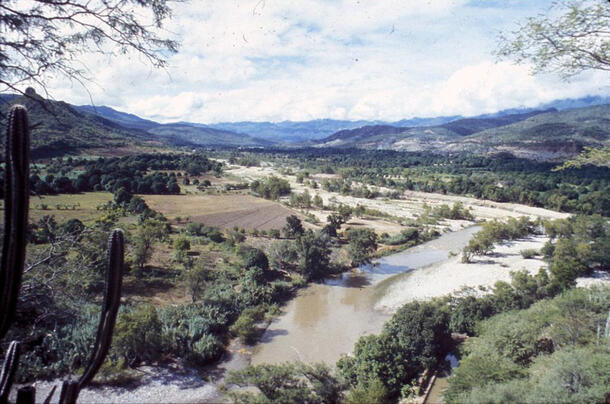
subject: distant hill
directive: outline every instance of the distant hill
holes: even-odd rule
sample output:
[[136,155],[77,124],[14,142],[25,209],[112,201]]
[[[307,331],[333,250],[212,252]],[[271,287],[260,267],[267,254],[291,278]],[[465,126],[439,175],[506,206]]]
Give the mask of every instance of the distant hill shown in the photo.
[[112,108],[105,106],[99,106],[84,105],[80,106],[74,106],[78,110],[101,116],[107,119],[119,124],[124,127],[133,129],[137,129],[146,131],[160,125],[159,123],[141,118],[133,114],[118,111]]
[[488,153],[502,151],[508,151],[518,156],[541,159],[554,159],[573,155],[581,150],[583,146],[597,146],[610,143],[610,105],[600,105],[559,111],[555,109],[535,111],[491,117],[464,118],[440,125],[415,128],[401,128],[390,126],[368,126],[347,131],[340,131],[318,142],[318,147],[350,147],[412,151]]
[[273,145],[313,145],[319,147],[352,147],[414,151],[487,153],[497,151],[509,151],[516,155],[537,158],[553,158],[572,155],[586,145],[608,144],[610,98],[597,96],[553,101],[538,108],[517,108],[471,117],[452,116],[406,119],[393,122],[371,121],[352,121],[325,119],[300,122],[242,122],[211,124],[182,122],[163,124],[104,106],[75,106],[59,101],[44,100],[36,95],[34,100],[12,94],[0,94],[0,114],[6,114],[10,105],[17,102],[28,106],[33,127],[33,151],[36,158],[69,154],[118,154],[137,151],[144,148],[173,146],[262,147]]
[[[0,99],[0,112],[3,116],[7,115],[11,105],[20,103],[28,108],[30,124],[32,128],[32,157],[37,158],[86,153],[99,154],[111,150],[118,153],[138,147],[157,146],[161,145],[153,136],[145,132],[126,128],[114,122],[99,116],[80,111],[65,102],[46,100],[31,91],[30,97],[11,95],[3,95]],[[4,131],[5,119],[2,119],[0,125]]]
[[179,145],[212,146],[257,147],[270,146],[275,142],[262,139],[258,139],[245,134],[205,127],[201,127],[186,123],[173,123],[171,124],[162,124],[149,129],[148,132],[157,136],[173,144]]
[[299,122],[287,121],[274,123],[272,122],[243,122],[219,123],[200,126],[248,134],[252,136],[276,142],[293,143],[298,143],[323,138],[339,130],[357,128],[369,124],[375,124],[381,122],[357,121],[351,121],[324,119]]
[[456,137],[467,136],[483,130],[506,125],[526,119],[537,114],[548,112],[548,111],[533,111],[514,114],[456,119],[436,126],[401,127],[386,125],[365,126],[360,128],[340,131],[320,141],[319,144],[323,146],[342,147],[365,147],[384,148],[388,143],[391,145],[402,140],[415,137],[420,138],[431,138],[448,141]]
[[237,133],[227,130],[221,130],[209,127],[205,125],[185,122],[162,124],[154,121],[141,118],[135,115],[119,111],[109,107],[103,106],[94,107],[85,105],[76,107],[78,109],[101,116],[125,127],[145,131],[164,143],[179,146],[214,146],[218,147],[231,146],[238,147],[242,146],[247,147],[259,147],[271,145],[273,142],[263,139],[257,139],[247,134]]
[[[11,94],[0,94],[0,113],[5,116],[12,105],[18,103],[28,107],[30,123],[32,127],[32,157],[37,158],[60,156],[68,154],[91,154],[95,155],[120,154],[143,151],[152,147],[183,146],[195,147],[200,146],[262,146],[271,145],[269,141],[255,139],[247,135],[209,128],[202,128],[185,124],[162,124],[133,115],[115,110],[109,107],[76,106],[60,101],[46,100],[34,93],[30,93],[30,97]],[[0,126],[5,125],[5,119],[1,119]]]
[[319,140],[342,130],[347,130],[359,128],[365,126],[389,125],[398,126],[418,126],[440,124],[456,119],[460,118],[458,115],[453,117],[413,118],[392,123],[383,121],[373,121],[361,120],[355,121],[324,119],[297,122],[293,121],[285,121],[276,123],[268,122],[242,122],[220,123],[205,125],[199,124],[202,126],[219,129],[227,130],[240,133],[246,133],[255,137],[276,142],[293,143],[301,143]]
[[558,111],[552,111],[542,114],[538,114],[530,118],[508,125],[482,131],[469,136],[465,139],[468,145],[467,149],[478,150],[507,151],[521,157],[550,159],[573,155],[581,150],[583,146],[593,146],[610,145],[610,104]]
[[446,123],[463,119],[482,118],[495,118],[510,115],[526,114],[543,110],[555,109],[560,110],[578,108],[596,105],[610,104],[610,97],[588,96],[583,98],[558,100],[542,104],[534,108],[514,108],[468,118],[459,115],[435,117],[417,117],[395,121],[366,120],[350,121],[344,120],[322,119],[308,121],[258,122],[229,122],[210,124],[192,124],[246,134],[257,138],[286,143],[306,143],[311,142],[315,143],[319,140],[326,138],[340,131],[355,129],[363,127],[380,126],[407,127],[411,128],[418,127],[440,126]]

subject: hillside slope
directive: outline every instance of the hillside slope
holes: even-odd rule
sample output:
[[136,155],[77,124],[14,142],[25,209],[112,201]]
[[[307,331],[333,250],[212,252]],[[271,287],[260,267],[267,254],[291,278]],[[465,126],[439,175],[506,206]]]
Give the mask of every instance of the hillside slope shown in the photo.
[[489,117],[461,119],[436,126],[413,128],[401,128],[390,126],[369,126],[347,131],[340,131],[318,142],[318,147],[349,147],[411,151],[491,153],[492,152],[507,151],[521,157],[544,159],[554,159],[573,155],[579,152],[583,146],[598,146],[610,143],[610,105],[601,105],[560,111],[553,109]]
[[[12,104],[21,104],[27,107],[29,114],[29,119],[32,130],[32,157],[37,158],[59,156],[70,154],[104,154],[111,150],[117,155],[135,148],[162,146],[153,136],[145,132],[126,128],[114,122],[99,116],[80,111],[65,102],[46,100],[34,93],[30,93],[30,98],[23,96],[4,96],[0,105],[0,111],[5,117]],[[3,128],[5,124],[3,119],[1,124]]]
[[600,146],[610,144],[610,105],[596,106],[544,113],[519,122],[497,128],[485,130],[469,136],[465,140],[468,149],[488,151],[508,151],[518,156],[523,157],[556,158],[573,155],[581,150],[583,146]]
[[133,114],[122,112],[106,106],[101,106],[95,107],[86,105],[76,107],[77,109],[100,116],[128,128],[145,131],[161,142],[171,145],[182,146],[225,146],[238,147],[242,146],[251,147],[257,147],[271,145],[273,142],[267,140],[255,138],[247,134],[237,133],[227,130],[211,128],[206,125],[183,122],[164,124],[141,118]]

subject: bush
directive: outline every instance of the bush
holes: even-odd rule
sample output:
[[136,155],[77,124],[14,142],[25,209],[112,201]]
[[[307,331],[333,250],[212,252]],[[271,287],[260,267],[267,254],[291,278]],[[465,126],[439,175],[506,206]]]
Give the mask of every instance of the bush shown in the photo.
[[337,366],[343,375],[354,388],[365,386],[371,381],[377,379],[385,386],[390,397],[397,397],[400,393],[403,386],[411,382],[426,368],[433,366],[444,357],[450,347],[451,343],[449,328],[449,315],[441,304],[436,302],[414,302],[405,305],[399,309],[389,322],[385,324],[382,333],[378,336],[372,335],[361,337],[355,345],[353,357],[343,357],[337,362]]
[[113,340],[113,349],[117,355],[124,358],[129,364],[133,364],[143,361],[153,361],[159,359],[162,350],[161,329],[161,324],[156,309],[150,305],[144,305],[122,313],[116,325]]
[[504,312],[480,323],[479,336],[468,341],[460,364],[453,372],[445,398],[450,403],[477,402],[505,402],[520,401],[523,392],[528,391],[527,402],[603,402],[610,380],[610,363],[607,350],[600,346],[599,326],[607,321],[610,304],[610,290],[606,287],[589,289],[571,289],[550,300],[541,300],[526,310]]
[[455,300],[452,304],[452,308],[449,325],[452,332],[463,333],[470,335],[475,335],[475,325],[480,321],[489,317],[495,313],[495,310],[493,298],[488,297],[478,298],[474,296],[465,296]]
[[539,251],[535,249],[526,249],[520,251],[521,256],[525,259],[531,259],[539,255]]
[[236,403],[340,403],[342,398],[342,391],[345,387],[328,366],[320,363],[310,365],[298,362],[275,365],[266,364],[254,366],[250,365],[241,370],[230,373],[226,380],[226,384],[234,384],[240,387],[247,387],[252,386],[256,387],[256,393],[249,391],[243,392],[243,388],[229,393],[230,398]]
[[249,308],[244,310],[235,322],[230,328],[230,331],[233,336],[240,338],[241,341],[246,344],[252,344],[256,342],[256,340],[260,334],[260,331],[256,324],[264,319],[264,308],[259,306],[257,307]]
[[274,176],[271,176],[261,181],[255,180],[250,185],[251,190],[264,198],[269,199],[277,200],[280,196],[289,195],[291,191],[291,189],[288,181]]
[[187,355],[186,359],[198,365],[203,365],[217,360],[222,356],[224,349],[221,343],[215,336],[208,334],[204,334],[201,338],[192,344],[192,351]]
[[244,268],[247,269],[254,267],[257,267],[265,271],[269,269],[269,261],[266,255],[262,250],[253,247],[245,246],[239,249],[239,255],[243,258],[244,262]]
[[161,329],[163,341],[163,349],[167,352],[186,359],[198,365],[203,365],[212,361],[219,359],[224,351],[223,347],[217,336],[225,333],[233,315],[231,311],[217,305],[196,303],[180,306],[169,306],[160,310],[159,315],[161,322]]

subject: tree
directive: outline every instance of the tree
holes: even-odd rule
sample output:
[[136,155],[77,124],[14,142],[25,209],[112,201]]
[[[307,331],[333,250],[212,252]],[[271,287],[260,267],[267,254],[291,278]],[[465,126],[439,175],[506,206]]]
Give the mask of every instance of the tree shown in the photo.
[[246,270],[253,267],[257,267],[265,271],[269,269],[269,261],[267,255],[261,250],[257,248],[245,246],[240,249],[239,253],[242,257],[244,261],[244,267]]
[[327,222],[329,223],[325,228],[328,235],[332,237],[336,237],[337,235],[337,231],[346,220],[345,220],[344,216],[339,213],[331,213],[333,214],[327,216]]
[[132,197],[132,195],[128,190],[123,187],[120,187],[114,194],[114,200],[115,204],[121,206],[119,205],[127,204],[129,203]]
[[363,264],[367,264],[371,262],[371,256],[377,249],[377,235],[372,229],[352,229],[348,231],[348,237],[349,246],[348,253],[353,266],[358,266]]
[[169,233],[169,229],[167,224],[156,220],[149,219],[139,225],[136,233],[133,239],[134,247],[133,252],[134,256],[134,260],[139,269],[143,269],[145,264],[151,257],[153,246],[156,241],[161,241],[166,239]]
[[294,238],[299,236],[303,234],[304,230],[301,220],[295,215],[291,215],[286,218],[286,224],[283,229],[284,233],[287,238]]
[[310,230],[306,230],[296,241],[296,248],[299,260],[295,269],[308,279],[315,279],[324,277],[328,272],[330,260],[330,249],[328,245],[328,239],[325,235],[318,233],[317,234]]
[[87,79],[85,66],[79,56],[90,52],[110,56],[131,52],[144,56],[153,66],[160,67],[166,65],[165,56],[177,51],[177,42],[159,37],[158,30],[171,15],[169,0],[93,0],[89,1],[67,0],[3,0],[0,5],[0,60],[0,83],[7,89],[24,93],[19,87],[24,82],[34,82],[44,88],[43,75],[57,73],[80,82]]
[[188,250],[190,250],[191,246],[189,238],[184,235],[181,235],[175,239],[173,243],[174,249],[175,249],[174,258],[177,262],[186,263],[188,255],[187,254]]
[[[515,31],[500,37],[498,55],[503,58],[510,57],[515,59],[517,63],[528,62],[533,64],[534,73],[547,71],[558,72],[566,79],[583,71],[590,70],[610,71],[610,5],[607,0],[586,0],[582,1],[562,0],[553,4],[553,9],[559,12],[559,17],[549,17],[545,15],[530,18]],[[610,165],[610,148],[585,148],[580,155],[555,169],[559,170],[574,167],[578,168],[585,164],[606,166]]]
[[207,283],[210,279],[210,268],[214,264],[202,259],[198,259],[192,267],[186,268],[182,275],[182,278],[186,285],[191,296],[191,302],[195,302],[202,295]]
[[502,35],[500,39],[499,48],[497,52],[500,57],[513,57],[518,63],[527,62],[533,63],[534,73],[547,71],[558,72],[566,78],[590,69],[610,71],[610,7],[607,0],[587,0],[581,1],[561,0],[554,3],[549,13],[535,17],[530,18],[515,31],[507,35]]

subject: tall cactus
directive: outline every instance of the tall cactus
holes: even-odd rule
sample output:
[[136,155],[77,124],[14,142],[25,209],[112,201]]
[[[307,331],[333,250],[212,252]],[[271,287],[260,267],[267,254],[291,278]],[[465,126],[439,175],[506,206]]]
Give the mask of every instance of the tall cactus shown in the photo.
[[[4,237],[2,251],[0,274],[0,340],[5,336],[14,318],[24,265],[29,202],[29,155],[30,141],[26,107],[16,105],[10,111],[6,142],[5,208]],[[110,348],[112,335],[120,303],[124,258],[124,236],[121,230],[115,229],[109,239],[108,264],[103,305],[93,352],[83,375],[77,380],[68,380],[63,383],[60,399],[60,403],[75,403],[82,388],[93,379],[103,362]],[[0,404],[7,403],[19,360],[19,342],[14,341],[9,345],[0,376]],[[35,399],[35,389],[31,386],[19,390],[18,402],[33,403]],[[46,401],[50,401],[52,392]]]
[[5,336],[14,318],[25,258],[26,232],[28,220],[29,188],[29,129],[26,108],[20,105],[16,105],[10,110],[5,149],[6,153],[5,182],[5,203],[4,238],[3,242],[0,272],[0,339]]
[[110,236],[108,244],[108,255],[105,292],[102,310],[99,321],[96,340],[93,353],[85,370],[81,377],[77,380],[68,380],[63,383],[60,398],[60,403],[66,404],[75,403],[82,388],[93,379],[103,362],[110,348],[114,326],[120,304],[122,279],[124,260],[124,236],[121,230],[115,229]]
[[0,376],[0,403],[2,404],[7,403],[13,381],[18,367],[20,351],[20,343],[17,341],[12,341],[7,351]]
[[[20,105],[15,105],[10,111],[6,134],[5,151],[5,204],[4,235],[0,265],[0,340],[5,336],[14,318],[25,258],[26,234],[28,218],[29,190],[29,128],[26,108]],[[18,341],[13,341],[8,348],[0,376],[0,404],[7,402],[19,361],[19,345]]]

